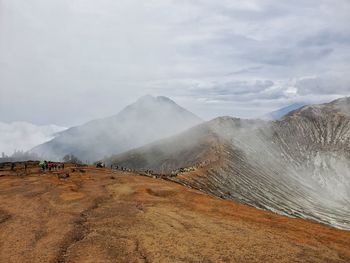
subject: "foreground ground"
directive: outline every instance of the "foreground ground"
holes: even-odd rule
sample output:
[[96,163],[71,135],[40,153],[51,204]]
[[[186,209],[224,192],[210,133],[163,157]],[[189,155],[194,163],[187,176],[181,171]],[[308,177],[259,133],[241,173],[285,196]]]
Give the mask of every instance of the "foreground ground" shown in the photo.
[[[215,198],[167,181],[140,176],[125,172],[117,172],[105,169],[98,170],[93,168],[75,169],[65,167],[65,171],[51,172],[40,174],[32,169],[27,175],[15,176],[9,172],[0,178],[0,262],[185,262],[350,262],[350,231],[342,231],[318,224],[298,219],[293,219]],[[69,178],[59,179],[57,175],[69,173]]]

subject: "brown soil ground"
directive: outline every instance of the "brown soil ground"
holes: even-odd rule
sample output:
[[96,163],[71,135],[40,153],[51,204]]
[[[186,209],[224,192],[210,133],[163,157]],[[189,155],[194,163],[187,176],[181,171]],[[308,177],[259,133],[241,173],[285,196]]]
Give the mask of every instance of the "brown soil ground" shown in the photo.
[[[174,262],[350,262],[350,231],[343,231],[300,219],[293,219],[209,196],[199,192],[168,181],[140,176],[125,172],[117,172],[106,169],[85,168],[74,172],[69,168],[63,171],[40,174],[32,167],[30,175],[16,176],[7,171],[0,179],[0,262]],[[70,173],[70,178],[59,179],[57,175]]]

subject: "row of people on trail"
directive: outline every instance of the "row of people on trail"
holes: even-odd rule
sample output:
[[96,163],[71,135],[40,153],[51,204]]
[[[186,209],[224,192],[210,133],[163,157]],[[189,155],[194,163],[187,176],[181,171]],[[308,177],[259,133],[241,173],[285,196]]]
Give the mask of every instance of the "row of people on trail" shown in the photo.
[[128,172],[134,171],[136,170],[128,168],[122,166],[114,165],[110,165],[111,170],[112,169],[124,171],[130,171]]
[[[125,171],[132,172],[138,171],[136,169],[130,168],[125,167],[117,165],[110,165],[110,169]],[[155,174],[153,170],[148,169],[144,170],[139,170],[142,171],[147,174]]]
[[45,161],[40,161],[39,163],[39,167],[40,167],[42,171],[49,170],[47,171],[55,170],[59,170],[64,169],[64,163],[59,163],[43,160]]

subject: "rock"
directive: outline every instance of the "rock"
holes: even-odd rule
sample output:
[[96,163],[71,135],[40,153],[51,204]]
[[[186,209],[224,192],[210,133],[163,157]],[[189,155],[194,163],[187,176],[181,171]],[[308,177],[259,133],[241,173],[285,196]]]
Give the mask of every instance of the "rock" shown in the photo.
[[66,179],[70,177],[69,173],[62,173],[57,175],[59,179]]

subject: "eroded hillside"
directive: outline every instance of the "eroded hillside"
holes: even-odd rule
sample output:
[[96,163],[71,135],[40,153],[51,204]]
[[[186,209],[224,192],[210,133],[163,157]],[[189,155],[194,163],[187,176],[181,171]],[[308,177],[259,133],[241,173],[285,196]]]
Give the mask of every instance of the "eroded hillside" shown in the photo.
[[[193,128],[181,134],[109,159],[110,163],[119,164],[133,168],[133,164],[138,162],[139,152],[143,156],[147,156],[146,168],[162,173],[175,171],[182,167],[190,167],[171,179],[214,195],[234,200],[257,207],[287,215],[311,219],[341,228],[350,229],[350,121],[349,110],[350,100],[346,98],[328,104],[307,106],[292,112],[280,121],[266,122],[256,120],[245,120],[228,117],[221,117]],[[197,147],[205,141],[210,141],[202,150],[204,158],[192,158],[198,155]],[[158,170],[165,164],[171,171]],[[195,147],[187,143],[188,137]],[[174,149],[171,145],[178,145]],[[160,160],[155,163],[154,159]]]

